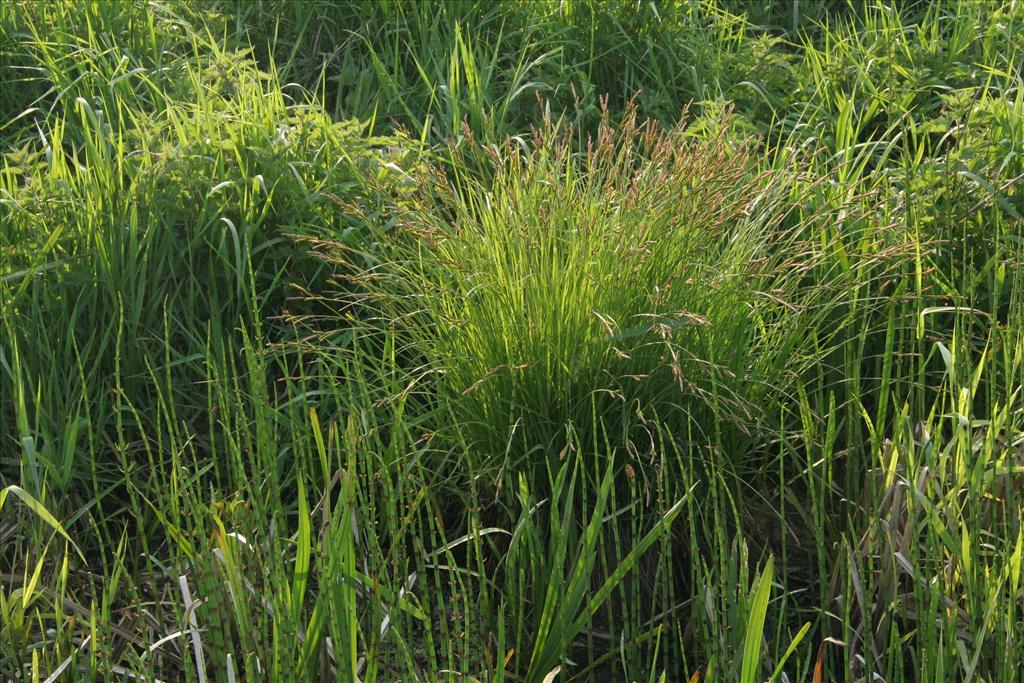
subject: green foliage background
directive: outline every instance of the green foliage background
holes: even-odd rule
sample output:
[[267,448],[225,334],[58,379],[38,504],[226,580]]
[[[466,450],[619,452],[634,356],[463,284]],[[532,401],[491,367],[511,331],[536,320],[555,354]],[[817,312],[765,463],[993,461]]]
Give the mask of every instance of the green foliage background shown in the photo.
[[1024,82],[1024,3],[967,2],[473,0],[92,2],[14,0],[0,6],[0,678],[15,680],[403,680],[1014,681],[1022,676],[1024,386]]

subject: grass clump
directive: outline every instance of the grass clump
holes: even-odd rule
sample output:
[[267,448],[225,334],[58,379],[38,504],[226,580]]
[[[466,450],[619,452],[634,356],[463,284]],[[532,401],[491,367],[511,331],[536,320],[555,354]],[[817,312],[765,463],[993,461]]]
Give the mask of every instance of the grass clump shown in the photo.
[[[373,180],[378,194],[399,188],[404,145],[398,138],[369,138],[359,122],[335,122],[314,107],[292,104],[274,79],[240,55],[209,50],[205,64],[181,72],[181,86],[193,99],[167,100],[158,112],[138,111],[131,102],[116,100],[112,110],[95,109],[90,98],[77,98],[73,110],[49,116],[35,141],[6,155],[0,177],[4,226],[0,247],[6,267],[0,297],[5,315],[0,340],[8,371],[0,408],[0,420],[6,432],[28,438],[18,419],[34,425],[36,446],[56,458],[75,449],[74,434],[102,454],[121,419],[108,401],[92,404],[92,397],[113,392],[140,406],[155,400],[147,380],[154,374],[167,384],[182,415],[201,415],[205,400],[200,359],[210,345],[236,338],[236,328],[269,325],[270,340],[291,334],[273,318],[312,311],[288,299],[327,285],[325,264],[309,255],[307,241],[324,236],[365,247],[369,232],[359,220],[338,210],[335,202],[364,199],[364,214],[378,200],[366,189]],[[88,471],[71,469],[66,477],[89,481]],[[96,454],[105,469],[112,458]],[[96,495],[93,486],[87,486],[81,494]],[[62,476],[60,490],[70,490]]]
[[703,427],[706,439],[722,428],[749,437],[767,418],[759,406],[773,391],[783,391],[803,369],[803,326],[820,314],[821,287],[799,287],[816,263],[799,230],[783,226],[792,179],[759,171],[746,144],[731,146],[723,125],[708,138],[689,136],[684,125],[666,129],[628,116],[616,130],[607,121],[583,154],[573,153],[568,132],[552,127],[536,134],[523,151],[512,141],[487,158],[494,178],[486,188],[440,188],[443,212],[428,206],[402,222],[412,239],[397,240],[391,264],[372,271],[371,290],[436,381],[440,398],[459,419],[456,436],[480,454],[479,467],[516,469],[561,453],[573,432],[586,445],[604,437],[589,433],[597,418],[605,431],[636,455],[650,445],[656,421],[681,431],[690,419]]

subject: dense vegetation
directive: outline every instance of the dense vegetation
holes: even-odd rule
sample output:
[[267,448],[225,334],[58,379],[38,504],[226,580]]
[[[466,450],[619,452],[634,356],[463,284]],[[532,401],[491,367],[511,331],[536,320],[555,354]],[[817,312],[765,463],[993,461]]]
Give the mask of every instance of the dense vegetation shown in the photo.
[[0,10],[0,680],[375,681],[1015,681],[1024,678],[1024,80],[1024,2],[985,2],[472,0],[12,1]]

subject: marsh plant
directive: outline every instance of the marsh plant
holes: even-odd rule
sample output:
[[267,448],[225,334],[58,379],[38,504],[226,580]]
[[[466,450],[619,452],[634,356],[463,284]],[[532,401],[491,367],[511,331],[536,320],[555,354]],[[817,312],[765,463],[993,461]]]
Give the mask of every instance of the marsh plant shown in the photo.
[[798,165],[772,172],[755,163],[752,142],[730,140],[727,120],[709,135],[692,136],[683,122],[667,128],[629,112],[616,124],[606,119],[584,150],[572,149],[573,131],[550,123],[527,139],[511,139],[499,148],[466,150],[490,164],[486,188],[471,180],[456,184],[441,176],[423,190],[420,204],[403,215],[384,264],[365,273],[369,305],[378,307],[453,415],[459,415],[451,436],[479,454],[469,472],[513,471],[562,453],[573,434],[587,449],[609,437],[636,457],[651,452],[657,423],[682,433],[688,424],[700,425],[706,442],[727,432],[748,443],[756,430],[778,419],[762,410],[767,397],[787,391],[813,361],[805,328],[827,312],[828,288],[815,286],[809,275],[820,263],[800,226],[783,223],[793,203]]

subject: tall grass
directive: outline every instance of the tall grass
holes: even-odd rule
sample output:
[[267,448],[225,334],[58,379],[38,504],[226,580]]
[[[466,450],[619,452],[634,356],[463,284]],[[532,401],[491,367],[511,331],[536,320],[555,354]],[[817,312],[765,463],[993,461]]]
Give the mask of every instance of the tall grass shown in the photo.
[[456,420],[454,438],[480,455],[466,472],[515,471],[561,453],[575,434],[583,444],[600,443],[602,435],[589,432],[596,425],[631,452],[637,468],[659,425],[681,432],[691,419],[704,433],[699,436],[744,448],[732,435],[748,436],[776,417],[759,409],[768,395],[785,392],[812,362],[804,329],[828,313],[830,293],[809,278],[822,264],[800,229],[781,225],[796,191],[786,170],[768,174],[757,167],[744,146],[731,145],[723,128],[708,139],[689,139],[683,125],[662,131],[652,122],[640,125],[632,113],[616,128],[607,120],[585,152],[578,156],[569,147],[573,132],[550,126],[493,152],[469,149],[490,162],[488,185],[431,186],[390,242],[389,262],[364,273],[369,308],[379,311],[415,360],[416,372],[426,375]]
[[0,679],[254,680],[1011,681],[1021,678],[1024,325],[1021,179],[1024,6],[1017,2],[800,3],[620,2],[159,3],[10,2],[0,7]]

